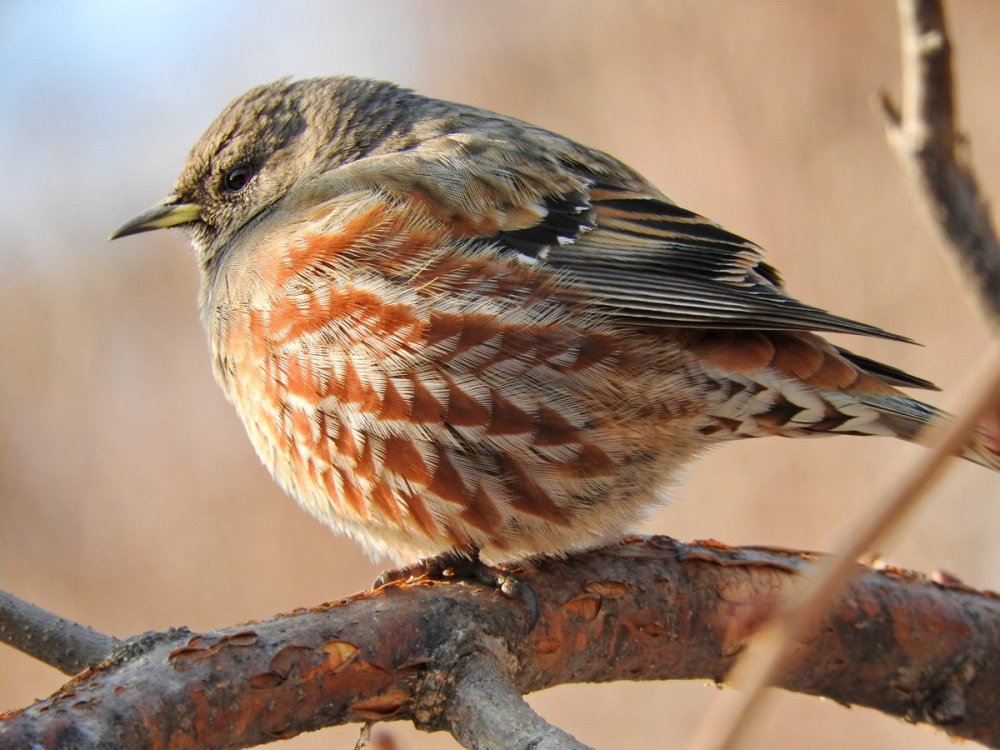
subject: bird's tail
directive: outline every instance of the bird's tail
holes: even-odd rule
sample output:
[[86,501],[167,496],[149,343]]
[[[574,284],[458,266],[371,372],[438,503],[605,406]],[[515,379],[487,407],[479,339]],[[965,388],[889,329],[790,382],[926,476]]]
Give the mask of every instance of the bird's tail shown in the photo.
[[[693,335],[686,345],[701,363],[711,387],[709,417],[713,420],[702,432],[712,441],[777,435],[791,437],[830,435],[882,435],[932,445],[953,418],[943,411],[906,395],[899,388],[938,389],[930,382],[896,368],[840,348],[812,333],[767,331],[735,332]],[[1000,411],[979,426],[959,456],[1000,472]]]
[[[952,419],[948,413],[905,395],[873,394],[858,398],[862,403],[877,410],[879,416],[875,426],[886,429],[893,435],[909,441],[927,445],[935,442]],[[1000,471],[1000,415],[994,415],[979,425],[964,448],[958,453],[961,457],[996,471]]]

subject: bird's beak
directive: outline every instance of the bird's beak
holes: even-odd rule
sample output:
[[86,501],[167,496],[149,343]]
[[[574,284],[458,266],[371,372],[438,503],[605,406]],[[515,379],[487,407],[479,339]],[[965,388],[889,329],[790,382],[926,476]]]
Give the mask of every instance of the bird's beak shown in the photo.
[[198,219],[202,211],[202,206],[194,203],[181,203],[179,197],[171,195],[160,203],[125,223],[111,235],[110,240],[147,231],[172,227],[192,222]]

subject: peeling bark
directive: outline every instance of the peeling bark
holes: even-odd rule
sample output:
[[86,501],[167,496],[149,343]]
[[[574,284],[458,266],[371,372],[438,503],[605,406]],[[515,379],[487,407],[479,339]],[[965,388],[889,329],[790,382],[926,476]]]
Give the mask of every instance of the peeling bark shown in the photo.
[[[51,697],[0,718],[0,747],[230,748],[252,746],[333,724],[407,719],[424,729],[454,731],[462,710],[455,698],[465,680],[480,679],[496,688],[509,683],[497,704],[511,704],[511,697],[563,683],[653,679],[723,679],[747,641],[815,557],[805,553],[758,548],[730,548],[717,543],[683,544],[664,537],[633,538],[614,546],[521,571],[518,576],[537,593],[542,617],[529,633],[530,614],[521,602],[476,584],[419,580],[391,585],[338,602],[202,635],[179,630],[128,645],[118,656],[78,676]],[[1000,694],[1000,599],[993,595],[936,583],[906,571],[862,569],[815,633],[803,641],[783,687],[939,726],[950,734],[1000,747],[994,697]],[[539,740],[554,728],[515,710]],[[466,746],[501,747],[477,743],[460,735]]]

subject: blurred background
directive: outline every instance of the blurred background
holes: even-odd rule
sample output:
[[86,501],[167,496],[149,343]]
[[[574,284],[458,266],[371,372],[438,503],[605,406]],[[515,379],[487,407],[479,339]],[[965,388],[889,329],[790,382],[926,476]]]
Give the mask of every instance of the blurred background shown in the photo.
[[[286,75],[357,74],[396,80],[429,94],[503,111],[611,152],[640,169],[673,199],[764,245],[794,294],[811,303],[914,337],[926,347],[842,339],[854,349],[930,378],[945,390],[929,397],[945,408],[958,401],[989,338],[884,139],[875,95],[900,90],[895,3],[691,0],[450,2],[446,0],[237,2],[198,3],[188,0],[76,2],[9,0],[0,4],[0,227],[0,587],[118,637],[181,624],[205,630],[341,597],[367,586],[382,567],[311,520],[277,489],[259,464],[232,409],[214,383],[196,306],[197,270],[182,237],[165,233],[107,243],[110,231],[166,194],[191,144],[225,104],[250,86]],[[698,463],[642,532],[825,550],[854,516],[918,458],[921,449],[887,440],[843,439],[729,444]],[[1000,479],[977,467],[958,464],[883,556],[891,562],[927,571],[942,567],[977,587],[1000,589]],[[560,687],[529,698],[546,717],[597,747],[682,746],[717,690],[700,682]],[[966,0],[948,5],[957,60],[961,115],[986,192],[1000,197],[1000,99],[995,95],[1000,49],[1000,2]],[[750,747],[950,748],[945,736],[862,710],[781,694],[752,740]],[[15,708],[54,691],[64,680],[57,672],[0,646],[0,710]],[[395,724],[383,726],[402,748],[453,748],[452,739]],[[294,738],[288,748],[352,747],[356,726]]]

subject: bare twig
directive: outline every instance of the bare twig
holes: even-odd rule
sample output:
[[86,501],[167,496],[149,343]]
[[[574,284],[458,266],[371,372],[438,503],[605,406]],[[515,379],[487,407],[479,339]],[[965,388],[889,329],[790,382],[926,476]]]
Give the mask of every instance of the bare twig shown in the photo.
[[884,92],[881,97],[889,141],[918,187],[935,222],[953,253],[979,293],[982,305],[995,324],[1000,324],[1000,243],[990,215],[988,203],[966,158],[967,145],[957,123],[950,47],[941,0],[898,0],[901,34],[903,81],[902,110]]
[[85,626],[61,617],[0,589],[0,641],[5,643],[69,675],[74,675],[103,661],[119,643],[116,639]]
[[[563,560],[549,560],[517,574],[538,596],[542,611],[536,628],[526,633],[532,617],[525,606],[490,589],[459,583],[397,584],[335,604],[204,634],[167,634],[120,649],[116,658],[77,678],[49,698],[0,719],[0,747],[104,747],[247,747],[338,723],[410,720],[422,728],[451,730],[471,747],[522,747],[549,741],[549,747],[581,747],[516,704],[515,696],[568,682],[657,679],[722,679],[750,637],[816,558],[804,553],[752,548],[734,549],[715,543],[687,545],[659,537],[637,539]],[[934,723],[948,733],[1000,747],[994,697],[1000,693],[1000,598],[954,586],[942,586],[905,572],[859,568],[861,572],[825,619],[816,637],[800,644],[795,665],[781,683],[789,689],[867,706],[913,721]],[[495,721],[494,707],[520,723],[518,734],[492,735],[500,745],[484,745],[459,729],[464,721]]]

